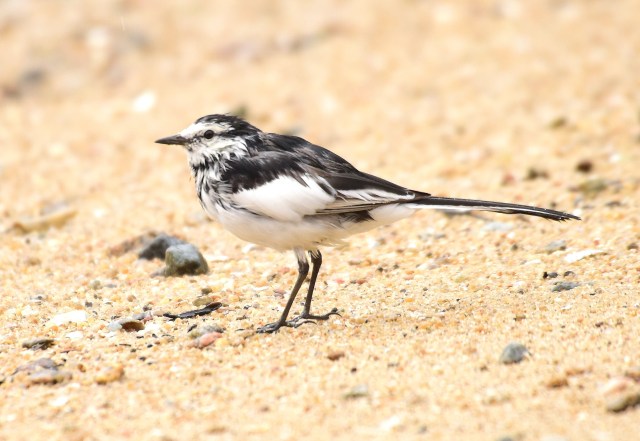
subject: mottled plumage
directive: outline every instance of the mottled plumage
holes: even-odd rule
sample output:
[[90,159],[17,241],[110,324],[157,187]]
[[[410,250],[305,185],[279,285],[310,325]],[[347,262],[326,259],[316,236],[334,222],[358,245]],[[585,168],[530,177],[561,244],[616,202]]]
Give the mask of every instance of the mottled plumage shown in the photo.
[[[297,326],[310,319],[322,320],[337,313],[335,309],[328,314],[314,315],[310,313],[313,291],[321,260],[319,247],[341,245],[346,237],[407,217],[420,208],[435,208],[453,210],[482,210],[513,214],[526,214],[559,221],[578,218],[573,215],[553,210],[515,204],[439,197],[406,188],[358,170],[344,159],[332,152],[298,137],[263,132],[242,119],[228,115],[209,115],[201,118],[177,135],[159,139],[158,143],[182,145],[187,151],[189,163],[195,181],[197,194],[204,210],[230,232],[247,241],[281,250],[293,249],[299,262],[299,276],[280,320],[260,328],[260,332],[272,332],[283,326]],[[300,287],[307,275],[309,267],[305,252],[309,253],[314,266],[302,315],[288,322],[287,316]]]

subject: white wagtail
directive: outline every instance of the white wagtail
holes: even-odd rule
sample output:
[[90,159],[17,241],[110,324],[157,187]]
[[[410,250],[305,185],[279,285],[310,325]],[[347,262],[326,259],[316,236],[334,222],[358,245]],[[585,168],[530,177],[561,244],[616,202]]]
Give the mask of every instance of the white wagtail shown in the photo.
[[[422,208],[457,210],[480,210],[537,216],[558,221],[580,218],[558,211],[517,204],[431,196],[427,193],[411,190],[358,170],[343,158],[328,150],[298,137],[264,132],[238,117],[215,114],[202,117],[176,135],[156,140],[162,144],[181,145],[186,149],[199,200],[206,213],[239,238],[257,244],[280,250],[294,250],[298,263],[298,276],[283,312],[278,321],[259,328],[258,332],[271,333],[284,326],[296,327],[311,320],[325,320],[338,313],[336,308],[323,315],[311,314],[311,305],[314,288],[322,260],[319,247],[341,245],[346,237],[405,218]],[[309,254],[313,267],[302,314],[291,320],[287,318],[295,298],[309,271],[309,264],[305,253]]]

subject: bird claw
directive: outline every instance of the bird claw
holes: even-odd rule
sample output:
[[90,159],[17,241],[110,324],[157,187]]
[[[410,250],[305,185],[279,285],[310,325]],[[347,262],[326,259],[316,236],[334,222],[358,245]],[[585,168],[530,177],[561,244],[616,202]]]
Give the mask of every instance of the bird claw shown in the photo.
[[257,333],[274,333],[278,331],[282,327],[286,327],[297,328],[307,323],[311,323],[315,324],[314,320],[301,320],[301,317],[296,317],[296,318],[282,323],[278,322],[268,324],[261,327],[256,330]]
[[342,317],[338,312],[338,308],[333,308],[331,311],[323,315],[303,314],[287,321],[281,322],[270,323],[261,327],[256,330],[257,333],[275,333],[282,327],[286,327],[297,328],[307,323],[316,324],[316,320],[328,320],[330,316],[335,315]]
[[325,314],[321,315],[315,315],[308,313],[304,313],[297,317],[292,320],[298,320],[328,320],[332,315],[336,315],[340,317],[343,317],[339,313],[337,308],[333,308],[331,311]]

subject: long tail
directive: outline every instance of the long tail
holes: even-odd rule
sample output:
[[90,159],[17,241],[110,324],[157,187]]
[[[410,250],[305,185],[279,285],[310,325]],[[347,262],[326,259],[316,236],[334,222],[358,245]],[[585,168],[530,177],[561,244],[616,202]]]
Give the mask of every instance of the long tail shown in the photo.
[[415,200],[408,203],[420,207],[425,207],[437,209],[469,211],[473,210],[490,211],[509,214],[520,214],[536,216],[557,221],[565,221],[570,219],[581,220],[578,216],[554,210],[524,205],[498,202],[443,197],[426,196]]

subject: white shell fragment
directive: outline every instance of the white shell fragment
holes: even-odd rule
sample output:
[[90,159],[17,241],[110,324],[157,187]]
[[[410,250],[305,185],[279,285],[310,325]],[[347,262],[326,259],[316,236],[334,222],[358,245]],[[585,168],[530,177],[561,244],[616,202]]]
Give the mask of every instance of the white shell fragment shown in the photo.
[[583,250],[574,252],[567,254],[564,258],[565,262],[569,263],[573,263],[583,259],[587,257],[599,254],[605,253],[605,251],[597,249],[587,249]]

